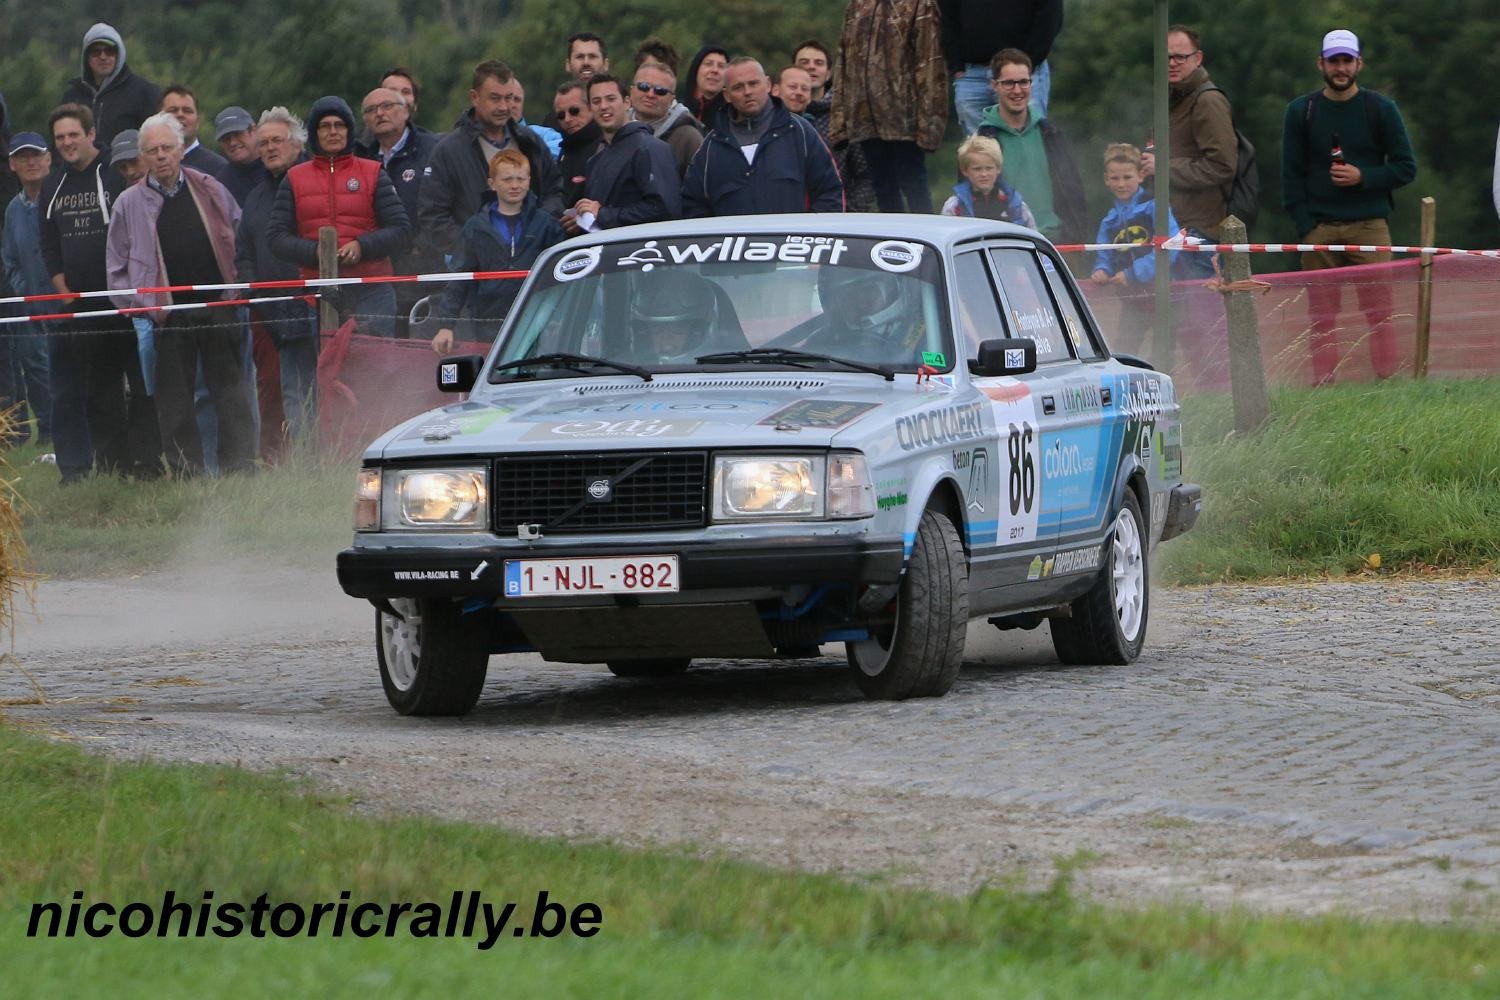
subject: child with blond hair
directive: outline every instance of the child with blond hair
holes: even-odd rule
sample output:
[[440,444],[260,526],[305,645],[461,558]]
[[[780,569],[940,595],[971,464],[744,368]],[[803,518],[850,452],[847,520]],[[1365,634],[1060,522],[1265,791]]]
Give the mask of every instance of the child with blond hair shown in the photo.
[[965,179],[954,187],[954,194],[943,204],[940,215],[981,218],[1007,222],[1035,229],[1036,221],[1020,194],[1002,177],[1004,159],[1000,144],[991,137],[975,135],[965,140],[958,149],[959,168]]

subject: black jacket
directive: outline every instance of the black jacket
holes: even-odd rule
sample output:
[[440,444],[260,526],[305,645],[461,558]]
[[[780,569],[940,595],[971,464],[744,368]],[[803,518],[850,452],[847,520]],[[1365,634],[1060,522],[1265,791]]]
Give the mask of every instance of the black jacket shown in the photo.
[[691,162],[682,184],[682,211],[686,218],[735,215],[845,211],[844,187],[832,154],[811,123],[789,111],[774,97],[771,124],[759,143],[753,163],[748,162],[732,132],[730,109],[725,108]]
[[601,206],[598,216],[599,227],[606,229],[678,218],[681,213],[680,183],[674,156],[666,143],[654,137],[649,126],[640,122],[630,122],[620,129],[611,143],[601,146],[590,162],[584,197],[598,201]]
[[[476,142],[483,131],[470,108],[457,120],[454,130],[439,140],[431,152],[418,197],[418,227],[424,234],[427,242],[437,253],[456,254],[461,227],[480,206],[488,185],[488,165]],[[562,213],[562,178],[555,160],[543,141],[528,128],[510,120],[506,127],[512,143],[529,161],[531,168],[531,190],[537,195],[541,209],[556,218]]]
[[[420,273],[440,263],[441,255],[427,247],[419,226],[419,201],[420,191],[431,154],[437,145],[440,137],[426,129],[409,125],[407,141],[383,166],[402,202],[412,226],[412,242],[410,250],[394,263],[398,273]],[[356,147],[357,154],[370,159],[381,160],[380,145],[371,135],[367,141],[361,141]]]
[[[62,103],[74,102],[90,107],[95,121],[96,143],[101,149],[107,149],[114,136],[121,131],[138,128],[145,119],[161,110],[161,89],[148,79],[135,75],[127,65],[125,44],[115,29],[107,24],[95,23],[85,35],[80,56],[81,74],[69,82],[62,97]],[[116,45],[118,54],[115,72],[97,88],[92,84],[86,54],[90,45],[99,40],[111,41]]]
[[[566,236],[557,220],[539,209],[535,194],[529,194],[520,216],[522,233],[513,248],[502,239],[491,218],[491,209],[495,203],[495,193],[488,192],[483,207],[465,222],[453,269],[460,272],[481,271],[529,270],[541,252],[563,240]],[[467,308],[475,319],[497,321],[504,318],[524,282],[516,279],[496,279],[487,281],[456,281],[448,283],[444,290],[439,313],[445,319],[456,320]]]
[[944,57],[950,71],[956,73],[969,64],[988,64],[993,56],[1003,48],[1016,48],[1026,52],[1035,66],[1046,60],[1063,24],[1063,0],[938,0],[941,17],[941,38]]
[[580,198],[584,197],[584,189],[588,174],[588,163],[602,144],[602,130],[596,122],[591,122],[572,136],[563,132],[562,155],[558,162],[563,187],[562,201],[565,206],[571,206]]
[[[298,266],[275,255],[271,249],[269,231],[272,210],[283,175],[272,175],[264,171],[261,180],[247,193],[236,237],[235,266],[238,280],[246,282],[293,280],[301,277]],[[304,302],[290,301],[252,305],[251,309],[266,325],[267,331],[278,345],[298,336],[309,336],[316,330],[309,321],[310,309]],[[270,298],[294,294],[286,290],[263,289],[246,292],[249,298]]]
[[267,176],[267,172],[262,162],[258,158],[247,163],[236,163],[228,160],[215,178],[227,189],[243,209],[249,195]]
[[679,90],[678,99],[706,127],[712,127],[719,112],[728,106],[725,98],[722,92],[707,100],[702,100],[694,94],[698,71],[704,58],[713,53],[729,58],[727,50],[716,45],[706,45],[697,52],[690,63],[687,73],[679,78]]
[[79,172],[64,164],[46,179],[39,199],[41,248],[49,275],[63,274],[70,291],[102,290],[107,288],[106,253],[108,225],[115,199],[123,189],[124,181],[118,170],[111,169],[108,155],[101,152],[90,166]]

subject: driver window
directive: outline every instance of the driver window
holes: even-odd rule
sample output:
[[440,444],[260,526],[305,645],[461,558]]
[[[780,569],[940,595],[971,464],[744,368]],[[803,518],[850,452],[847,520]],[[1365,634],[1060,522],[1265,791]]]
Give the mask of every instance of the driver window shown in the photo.
[[975,358],[979,344],[984,340],[1008,337],[982,254],[976,251],[960,254],[955,258],[953,268],[958,330],[968,348],[968,355]]
[[1019,248],[995,248],[990,251],[1007,305],[1007,312],[1012,321],[1013,336],[1033,339],[1036,343],[1038,364],[1070,360],[1069,335],[1054,304],[1036,255],[1031,251]]

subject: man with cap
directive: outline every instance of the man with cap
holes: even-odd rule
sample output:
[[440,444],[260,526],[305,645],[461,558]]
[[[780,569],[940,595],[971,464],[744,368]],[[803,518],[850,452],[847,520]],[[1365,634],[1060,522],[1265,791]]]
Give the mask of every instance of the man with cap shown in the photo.
[[217,174],[217,178],[230,192],[242,209],[250,192],[264,179],[266,172],[259,155],[257,134],[254,120],[247,110],[238,106],[231,106],[219,112],[214,120],[215,136],[228,162]]
[[[51,158],[44,138],[37,132],[18,132],[8,143],[8,167],[20,185],[20,191],[5,205],[3,232],[0,236],[0,287],[9,286],[11,293],[19,295],[44,295],[54,291],[41,256],[38,201],[44,181],[51,169]],[[46,325],[35,322],[11,327],[0,338],[0,407],[27,401],[37,421],[37,441],[47,441],[52,439],[52,413]],[[31,303],[16,307],[17,314],[54,312],[55,307],[47,303]],[[76,430],[87,440],[86,428],[80,423]]]
[[97,142],[104,149],[120,131],[139,127],[142,121],[159,109],[162,95],[158,85],[132,72],[127,64],[126,46],[118,32],[108,24],[101,22],[91,26],[83,37],[80,76],[69,82],[60,103],[77,103],[89,108],[95,119]]
[[[1322,89],[1294,99],[1286,108],[1283,131],[1282,198],[1302,243],[1389,246],[1392,240],[1387,219],[1393,208],[1393,190],[1414,180],[1418,165],[1400,112],[1394,101],[1356,83],[1363,65],[1358,36],[1345,28],[1325,34],[1318,63],[1325,84]],[[1308,287],[1313,379],[1315,386],[1332,382],[1343,355],[1335,332],[1343,288],[1337,281],[1313,281]],[[1355,283],[1360,308],[1368,325],[1372,367],[1378,378],[1394,375],[1399,362],[1392,319],[1391,289],[1387,280],[1370,278]],[[1304,271],[1389,261],[1390,251],[1304,252],[1301,264]]]
[[[407,251],[411,228],[404,206],[389,177],[378,162],[354,155],[354,114],[342,97],[326,96],[316,101],[308,118],[310,160],[290,167],[273,204],[269,227],[270,247],[281,259],[300,265],[303,277],[318,277],[318,239],[320,227],[329,226],[337,230],[339,276],[373,277],[394,275],[392,260]],[[368,333],[391,338],[395,334],[396,299],[391,282],[341,286],[338,297],[346,314],[353,314]]]
[[143,179],[146,173],[146,167],[140,156],[139,145],[139,131],[135,129],[127,129],[117,134],[110,144],[109,165],[116,169],[123,179],[125,186],[129,186]]

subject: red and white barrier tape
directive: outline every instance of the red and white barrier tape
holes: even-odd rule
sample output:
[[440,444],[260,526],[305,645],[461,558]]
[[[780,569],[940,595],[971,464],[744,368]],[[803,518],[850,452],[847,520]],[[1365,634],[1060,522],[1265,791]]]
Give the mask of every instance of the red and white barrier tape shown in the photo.
[[173,304],[158,306],[143,306],[126,308],[12,317],[0,317],[0,326],[31,322],[100,318],[114,316],[131,316],[162,311],[192,310],[290,301],[309,298],[309,296],[289,295],[248,299],[217,300],[209,302]]
[[[1167,251],[1219,253],[1277,253],[1344,252],[1447,255],[1459,255],[1500,258],[1500,249],[1480,250],[1429,246],[1275,243],[1215,244],[1182,234],[1169,238],[1158,237],[1150,241],[1157,249]],[[1094,251],[1139,249],[1145,244],[1060,244],[1055,247],[1059,252],[1090,252]]]

